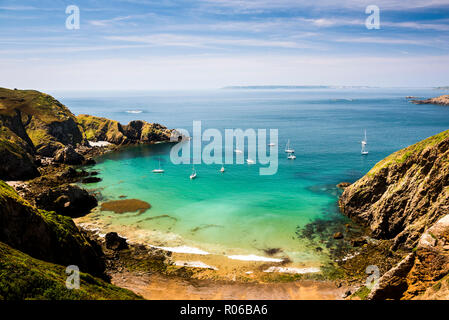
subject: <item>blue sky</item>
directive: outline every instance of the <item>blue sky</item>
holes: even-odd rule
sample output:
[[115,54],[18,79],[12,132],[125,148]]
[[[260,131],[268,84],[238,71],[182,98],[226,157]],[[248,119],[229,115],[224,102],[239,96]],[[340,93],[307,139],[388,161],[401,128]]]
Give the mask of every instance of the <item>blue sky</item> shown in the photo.
[[[232,85],[361,85],[384,86],[430,86],[449,85],[449,0],[412,0],[406,1],[368,0],[313,1],[293,0],[102,0],[84,1],[42,0],[38,1],[26,0],[16,1],[0,0],[0,86],[52,90],[206,89]],[[66,30],[65,23],[67,16],[65,10],[68,5],[77,5],[81,11],[80,30]],[[365,27],[366,5],[377,5],[380,9],[380,30],[369,30]]]

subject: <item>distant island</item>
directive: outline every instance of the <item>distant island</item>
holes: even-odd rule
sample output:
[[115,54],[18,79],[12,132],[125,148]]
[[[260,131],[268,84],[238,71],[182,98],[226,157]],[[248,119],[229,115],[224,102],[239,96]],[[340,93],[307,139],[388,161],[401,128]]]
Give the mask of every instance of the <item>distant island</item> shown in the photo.
[[376,87],[364,86],[340,86],[318,85],[262,85],[260,86],[257,85],[253,86],[227,86],[220,89],[243,90],[277,90],[312,89],[339,89],[356,88],[360,89],[361,88],[374,88]]
[[449,86],[441,86],[439,87],[435,87],[436,90],[449,90]]

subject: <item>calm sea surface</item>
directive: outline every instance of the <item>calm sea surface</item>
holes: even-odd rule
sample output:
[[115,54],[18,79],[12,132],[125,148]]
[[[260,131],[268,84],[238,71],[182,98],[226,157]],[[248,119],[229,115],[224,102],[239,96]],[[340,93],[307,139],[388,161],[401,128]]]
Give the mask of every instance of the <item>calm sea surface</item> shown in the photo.
[[[385,89],[326,89],[283,91],[230,90],[175,92],[59,92],[52,93],[76,114],[85,113],[117,120],[124,123],[137,119],[160,123],[170,128],[184,128],[191,131],[193,120],[201,120],[203,128],[279,129],[279,169],[275,176],[259,176],[259,165],[227,165],[225,174],[220,173],[220,165],[195,165],[198,176],[193,182],[189,179],[192,169],[191,165],[173,165],[169,158],[170,145],[158,145],[129,148],[121,152],[104,156],[93,169],[100,172],[101,182],[90,187],[100,190],[105,200],[118,200],[121,195],[149,202],[153,207],[142,215],[132,214],[115,215],[110,212],[101,212],[98,219],[105,219],[120,231],[121,227],[132,226],[136,229],[152,231],[154,236],[144,240],[150,244],[168,246],[188,246],[219,254],[263,255],[263,248],[279,248],[295,262],[320,260],[323,254],[309,248],[305,240],[297,236],[296,231],[317,219],[345,222],[336,208],[338,193],[335,184],[344,181],[353,182],[364,175],[374,164],[393,152],[449,128],[449,107],[409,104],[404,96],[433,97],[445,92],[430,89],[404,88]],[[287,160],[283,150],[288,138],[296,152],[297,160]],[[360,144],[365,128],[368,136],[368,156],[360,155]],[[160,176],[150,172],[160,165],[166,172]]]

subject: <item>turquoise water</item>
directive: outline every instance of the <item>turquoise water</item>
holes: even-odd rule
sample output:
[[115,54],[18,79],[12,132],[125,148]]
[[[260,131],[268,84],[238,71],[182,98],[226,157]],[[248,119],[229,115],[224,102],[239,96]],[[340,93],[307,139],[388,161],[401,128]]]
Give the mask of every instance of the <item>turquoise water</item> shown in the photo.
[[[228,128],[279,129],[279,172],[272,176],[259,176],[259,165],[227,165],[225,174],[219,173],[220,165],[195,165],[198,179],[190,180],[191,165],[173,165],[168,158],[171,145],[164,144],[128,148],[119,153],[109,154],[101,158],[93,170],[99,171],[102,182],[91,186],[100,189],[105,200],[117,200],[121,195],[149,202],[153,207],[142,215],[131,214],[115,215],[107,212],[101,213],[100,218],[106,219],[120,230],[120,226],[131,226],[155,232],[159,235],[145,240],[152,244],[168,246],[190,245],[211,252],[223,254],[249,254],[264,255],[262,250],[268,248],[282,248],[285,254],[295,262],[316,260],[321,258],[305,241],[296,235],[297,228],[319,219],[344,222],[336,207],[338,191],[334,185],[343,181],[354,181],[361,177],[377,162],[392,152],[449,128],[449,108],[429,105],[416,105],[408,103],[404,97],[408,95],[427,97],[437,96],[444,93],[430,89],[327,89],[284,91],[244,91],[226,90],[189,92],[57,93],[54,94],[76,114],[86,113],[118,120],[125,124],[134,118],[161,123],[171,128],[183,128],[191,130],[193,120],[202,120],[203,129],[214,128],[221,130]],[[297,160],[287,160],[283,150],[288,138],[296,151]],[[360,142],[367,129],[369,156],[360,155]],[[151,173],[160,163],[166,173],[159,175]],[[142,111],[137,114],[126,111]]]

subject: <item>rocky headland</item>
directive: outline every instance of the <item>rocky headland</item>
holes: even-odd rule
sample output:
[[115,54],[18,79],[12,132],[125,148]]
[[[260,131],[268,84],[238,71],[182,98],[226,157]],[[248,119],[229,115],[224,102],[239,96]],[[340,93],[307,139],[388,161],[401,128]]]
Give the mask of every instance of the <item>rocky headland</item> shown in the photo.
[[449,131],[445,131],[394,153],[378,163],[362,178],[346,188],[339,201],[341,211],[349,217],[368,228],[371,237],[382,243],[386,243],[389,247],[387,255],[401,257],[400,261],[387,272],[383,272],[380,281],[371,291],[365,289],[366,297],[374,299],[407,299],[420,298],[434,286],[447,290],[447,284],[442,280],[447,278],[449,267],[449,226],[447,222],[449,211]]
[[[169,141],[172,131],[160,125],[136,120],[125,126],[115,121],[85,115],[77,117],[65,106],[49,95],[33,90],[11,90],[0,87],[0,176],[0,267],[4,276],[0,277],[0,299],[140,299],[137,295],[127,290],[116,287],[109,283],[110,277],[106,269],[107,261],[100,243],[91,239],[87,233],[77,227],[71,218],[88,214],[97,204],[97,198],[73,183],[95,177],[95,173],[76,168],[76,166],[95,164],[93,157],[126,145]],[[77,265],[82,273],[83,290],[67,290],[62,279],[66,279],[65,267],[69,265]],[[92,147],[88,141],[109,141],[110,145]]]
[[416,104],[432,104],[445,106],[449,106],[449,95],[443,95],[438,97],[422,100],[414,99],[409,101],[413,103]]

